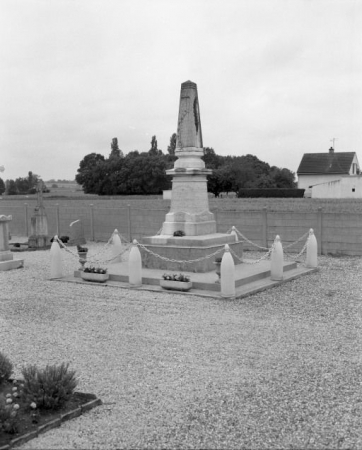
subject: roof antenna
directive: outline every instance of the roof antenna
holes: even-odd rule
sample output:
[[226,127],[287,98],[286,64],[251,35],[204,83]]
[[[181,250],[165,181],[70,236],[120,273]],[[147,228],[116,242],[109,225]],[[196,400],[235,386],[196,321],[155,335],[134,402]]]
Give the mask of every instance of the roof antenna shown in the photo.
[[333,149],[335,149],[335,140],[338,140],[338,138],[333,138],[329,141],[333,143],[332,144]]

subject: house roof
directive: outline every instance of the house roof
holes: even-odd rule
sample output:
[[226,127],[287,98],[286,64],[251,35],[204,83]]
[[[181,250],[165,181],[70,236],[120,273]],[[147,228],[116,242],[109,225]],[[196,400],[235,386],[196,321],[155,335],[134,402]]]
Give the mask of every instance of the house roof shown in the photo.
[[350,170],[355,154],[355,152],[335,152],[331,149],[330,153],[308,153],[304,154],[298,169],[297,172],[298,175],[303,174],[348,174]]

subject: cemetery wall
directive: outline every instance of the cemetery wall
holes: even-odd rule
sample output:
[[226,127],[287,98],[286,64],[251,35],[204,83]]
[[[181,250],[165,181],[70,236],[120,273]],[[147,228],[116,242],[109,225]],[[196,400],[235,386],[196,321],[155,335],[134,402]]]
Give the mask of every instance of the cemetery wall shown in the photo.
[[[216,220],[218,232],[227,232],[233,225],[250,241],[262,247],[269,247],[277,234],[281,237],[284,249],[295,242],[313,228],[319,245],[319,252],[325,254],[362,256],[362,213],[334,212],[325,212],[320,208],[316,211],[270,211],[266,208],[259,210],[220,210],[211,208]],[[116,227],[127,240],[140,239],[145,236],[152,236],[160,230],[165,219],[165,214],[169,211],[169,207],[151,209],[137,208],[132,205],[121,207],[79,206],[64,202],[63,204],[46,204],[46,211],[48,221],[49,235],[69,235],[69,223],[81,218],[86,238],[92,241],[107,241]],[[19,206],[5,202],[1,206],[0,214],[12,215],[13,219],[10,223],[10,233],[15,236],[30,236],[30,219],[36,203]],[[289,251],[300,251],[305,242],[305,238],[287,250]],[[256,248],[246,241],[244,248],[251,250]]]

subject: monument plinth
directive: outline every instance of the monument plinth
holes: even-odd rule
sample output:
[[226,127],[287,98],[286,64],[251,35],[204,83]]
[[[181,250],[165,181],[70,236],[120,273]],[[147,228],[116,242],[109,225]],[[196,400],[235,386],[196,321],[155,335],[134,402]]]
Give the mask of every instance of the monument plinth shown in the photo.
[[23,259],[14,259],[13,255],[9,248],[9,230],[8,223],[12,220],[12,216],[0,215],[0,271],[5,271],[18,268],[23,267],[24,261]]
[[[161,235],[143,238],[143,243],[145,247],[154,253],[169,259],[184,261],[199,260],[192,263],[177,263],[173,261],[164,260],[143,249],[142,253],[143,267],[172,270],[185,270],[199,272],[205,272],[214,270],[214,258],[205,258],[223,248],[226,243],[241,257],[242,253],[242,244],[236,241],[233,235],[217,233],[214,214],[209,211],[209,206],[207,188],[207,175],[211,174],[212,170],[206,169],[204,161],[200,158],[204,155],[197,85],[190,81],[181,84],[176,146],[175,154],[177,158],[173,169],[166,171],[167,174],[172,176],[172,192],[170,212],[166,216],[163,225]],[[174,231],[183,231],[186,235],[182,237],[174,237]],[[235,260],[236,265],[241,261]]]

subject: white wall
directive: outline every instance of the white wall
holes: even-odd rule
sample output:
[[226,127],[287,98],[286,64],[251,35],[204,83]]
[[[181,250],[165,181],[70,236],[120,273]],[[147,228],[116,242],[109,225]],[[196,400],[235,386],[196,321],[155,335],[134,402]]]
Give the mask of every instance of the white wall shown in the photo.
[[362,199],[362,176],[350,176],[342,178],[341,180],[332,181],[313,186],[312,191],[312,198],[332,198],[339,199],[343,198],[350,199]]
[[337,174],[331,175],[322,175],[316,174],[318,175],[299,175],[298,178],[298,188],[301,189],[306,189],[310,186],[327,182],[341,179],[342,175]]

